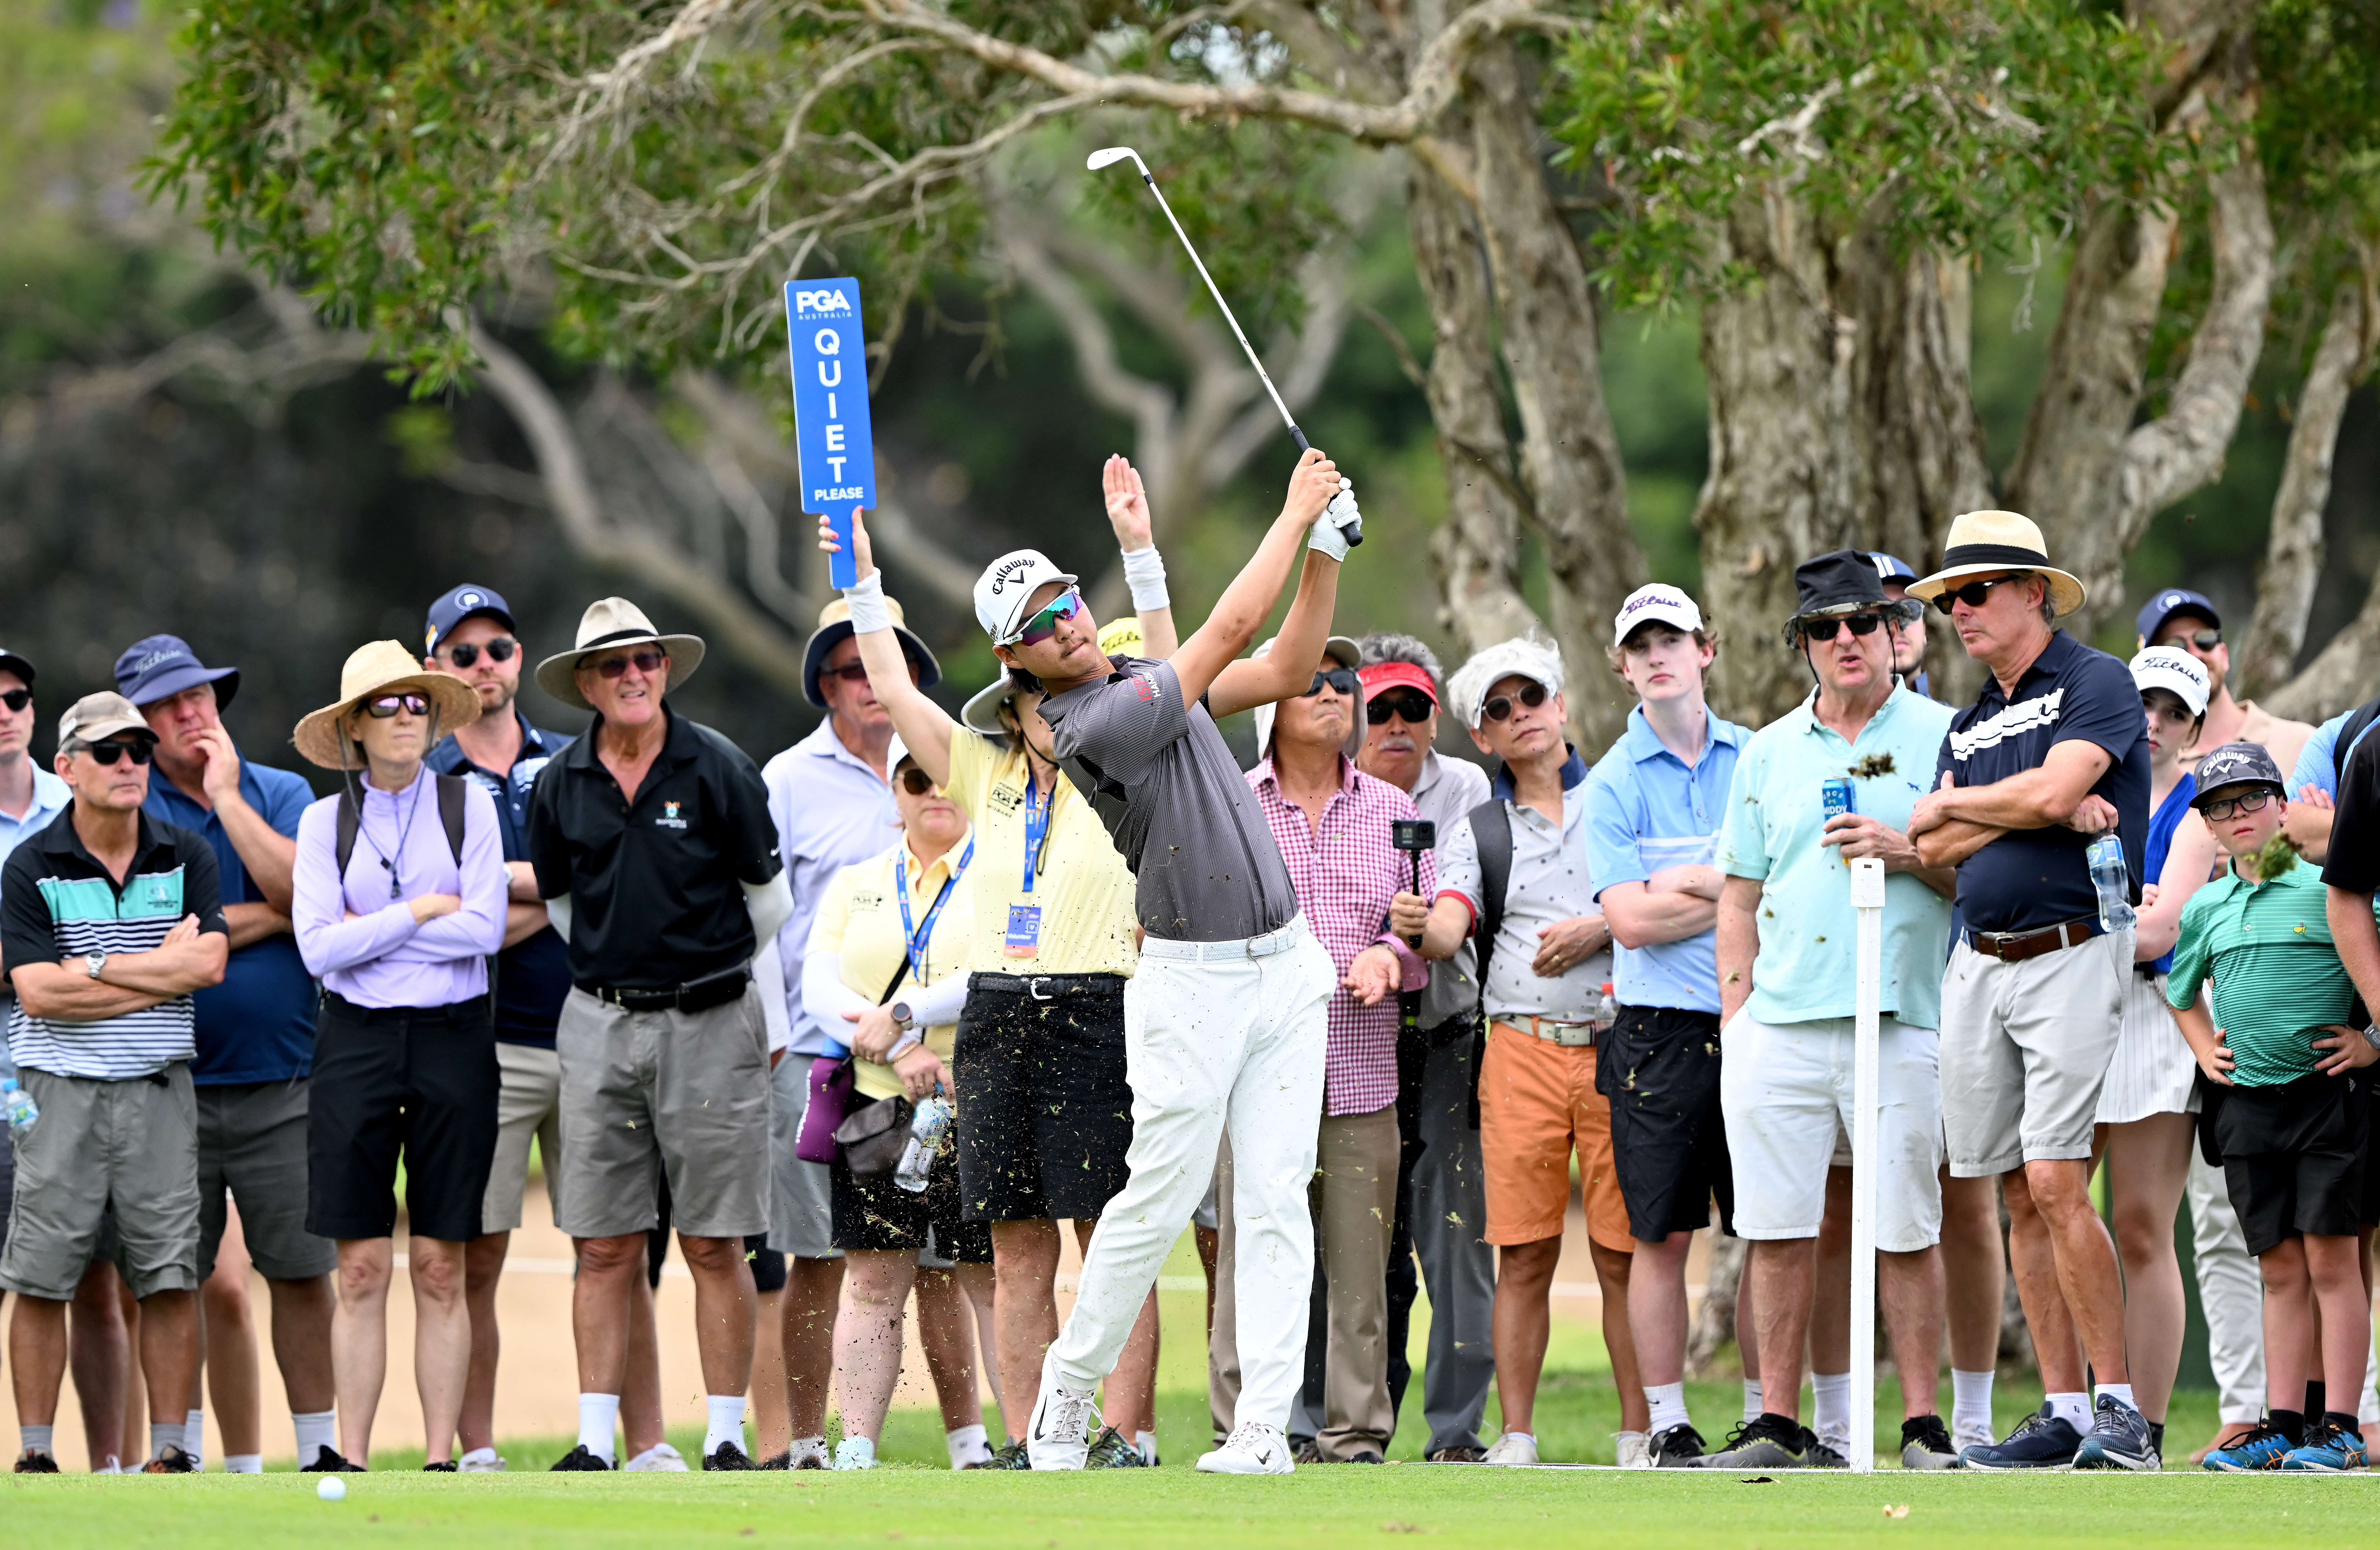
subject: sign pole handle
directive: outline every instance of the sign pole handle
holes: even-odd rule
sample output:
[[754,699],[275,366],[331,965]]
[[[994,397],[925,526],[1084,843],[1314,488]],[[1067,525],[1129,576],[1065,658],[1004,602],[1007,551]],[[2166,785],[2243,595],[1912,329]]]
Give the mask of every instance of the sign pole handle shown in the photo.
[[1851,1318],[1851,1432],[1849,1458],[1852,1471],[1867,1474],[1876,1469],[1875,1384],[1876,1302],[1877,1114],[1880,1056],[1881,933],[1885,894],[1884,863],[1876,858],[1857,858],[1850,860],[1852,901],[1857,912],[1857,974],[1853,1092]]

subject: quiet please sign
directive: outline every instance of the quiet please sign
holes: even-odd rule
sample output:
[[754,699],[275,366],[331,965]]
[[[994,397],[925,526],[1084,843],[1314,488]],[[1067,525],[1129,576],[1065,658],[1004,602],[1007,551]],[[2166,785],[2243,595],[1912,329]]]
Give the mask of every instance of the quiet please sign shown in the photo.
[[864,335],[861,327],[859,287],[854,278],[790,281],[784,286],[803,511],[828,514],[844,547],[832,558],[830,582],[837,588],[855,581],[849,520],[854,507],[873,508],[877,503]]

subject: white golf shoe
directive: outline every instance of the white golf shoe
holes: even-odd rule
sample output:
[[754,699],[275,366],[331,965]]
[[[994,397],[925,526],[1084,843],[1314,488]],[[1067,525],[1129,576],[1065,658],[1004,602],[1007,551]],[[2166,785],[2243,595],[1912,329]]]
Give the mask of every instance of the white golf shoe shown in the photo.
[[1295,1471],[1293,1452],[1281,1430],[1266,1422],[1246,1422],[1236,1425],[1224,1443],[1200,1458],[1196,1467],[1201,1472],[1247,1474],[1288,1474]]
[[1090,1432],[1101,1421],[1091,1393],[1073,1393],[1064,1387],[1054,1371],[1054,1356],[1045,1356],[1039,1392],[1026,1434],[1027,1458],[1032,1471],[1081,1471],[1086,1467]]
[[1624,1431],[1615,1434],[1616,1447],[1616,1463],[1622,1468],[1650,1468],[1649,1434],[1643,1432]]
[[622,1472],[688,1472],[689,1468],[681,1453],[671,1445],[665,1442],[658,1444],[629,1459],[622,1467]]
[[1483,1462],[1489,1465],[1536,1465],[1540,1460],[1534,1437],[1525,1434],[1508,1431],[1502,1434],[1488,1449]]

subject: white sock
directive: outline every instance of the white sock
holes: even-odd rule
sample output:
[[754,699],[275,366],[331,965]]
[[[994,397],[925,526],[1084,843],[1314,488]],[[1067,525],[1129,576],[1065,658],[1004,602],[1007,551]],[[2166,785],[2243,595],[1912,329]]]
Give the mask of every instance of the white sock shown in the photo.
[[162,1423],[152,1422],[150,1427],[151,1446],[148,1457],[152,1459],[161,1458],[166,1446],[184,1447],[187,1435],[187,1422],[174,1422]]
[[837,1470],[859,1470],[873,1469],[876,1464],[876,1443],[872,1440],[859,1435],[848,1435],[838,1441],[833,1458],[833,1468]]
[[1155,1433],[1148,1431],[1136,1431],[1134,1434],[1135,1445],[1145,1464],[1155,1467],[1159,1457],[1158,1442]]
[[1648,1431],[1657,1434],[1677,1425],[1691,1423],[1683,1394],[1683,1383],[1680,1382],[1658,1386],[1647,1386],[1645,1390],[1651,1414]]
[[2137,1410],[2137,1403],[2134,1399],[2132,1386],[2129,1383],[2097,1385],[2095,1389],[2095,1399],[2099,1397],[2113,1397],[2128,1407]]
[[2090,1425],[2091,1395],[2079,1392],[2046,1393],[2045,1398],[2053,1418],[2066,1420],[2079,1431],[2088,1432]]
[[50,1454],[55,1458],[54,1425],[20,1425],[20,1446],[25,1452],[39,1452]]
[[1848,1443],[1851,1426],[1850,1373],[1821,1374],[1813,1373],[1811,1379],[1815,1398],[1813,1429],[1820,1438],[1840,1447]]
[[824,1437],[820,1435],[792,1438],[789,1449],[791,1464],[797,1467],[805,1457],[813,1457],[826,1461],[829,1458]]
[[709,1421],[703,1455],[707,1459],[724,1444],[733,1443],[741,1452],[745,1446],[743,1422],[746,1406],[746,1397],[740,1395],[720,1396],[712,1395],[706,1397]]
[[261,1474],[262,1471],[261,1453],[257,1454],[225,1455],[224,1461],[225,1471],[233,1474]]
[[1992,1391],[1995,1373],[1990,1370],[1969,1372],[1953,1368],[1952,1373],[1954,1397],[1952,1426],[1954,1430],[1975,1424],[1988,1432],[1993,1429]]
[[459,1466],[467,1467],[477,1464],[496,1462],[498,1457],[495,1450],[491,1446],[468,1450],[457,1461]]
[[1742,1420],[1748,1423],[1758,1419],[1765,1410],[1763,1386],[1760,1378],[1747,1377],[1742,1382]]
[[978,1423],[947,1431],[945,1440],[953,1470],[964,1469],[968,1465],[988,1461],[991,1456],[984,1424]]
[[335,1450],[335,1410],[326,1410],[319,1412],[290,1412],[296,1440],[298,1459],[300,1468],[315,1463],[320,1451]]
[[579,1396],[579,1443],[608,1464],[616,1461],[614,1434],[621,1400],[618,1395],[582,1392]]
[[1533,1434],[1506,1429],[1499,1433],[1500,1441],[1505,1437],[1511,1437],[1524,1439],[1534,1446],[1536,1441]]
[[186,1413],[185,1433],[181,1445],[192,1460],[194,1467],[203,1467],[203,1441],[204,1413],[202,1409],[192,1409]]

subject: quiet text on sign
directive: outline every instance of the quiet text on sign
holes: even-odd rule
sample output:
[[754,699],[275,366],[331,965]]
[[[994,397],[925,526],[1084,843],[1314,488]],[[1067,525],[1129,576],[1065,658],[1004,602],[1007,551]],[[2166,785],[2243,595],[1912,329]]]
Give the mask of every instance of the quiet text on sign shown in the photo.
[[852,583],[848,518],[854,507],[873,508],[877,496],[859,290],[855,278],[788,282],[784,288],[803,511],[832,515],[844,546],[831,567],[831,581],[839,587]]

